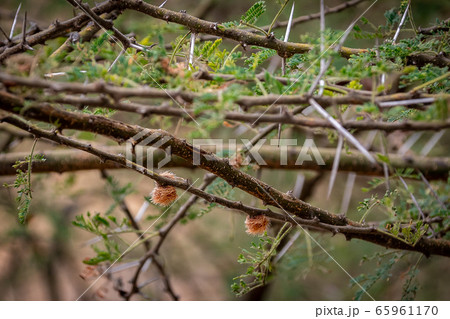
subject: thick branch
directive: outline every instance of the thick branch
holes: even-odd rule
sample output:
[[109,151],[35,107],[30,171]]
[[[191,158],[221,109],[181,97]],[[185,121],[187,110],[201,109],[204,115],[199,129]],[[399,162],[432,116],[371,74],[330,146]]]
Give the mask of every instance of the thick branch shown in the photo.
[[448,32],[450,28],[450,18],[440,22],[440,24],[439,25],[431,26],[433,27],[423,28],[419,27],[419,28],[418,32],[422,34],[429,35],[431,35],[437,32],[441,31]]
[[[250,123],[276,123],[291,124],[306,127],[312,127],[333,128],[333,125],[329,121],[322,119],[303,117],[297,117],[288,112],[279,115],[267,114],[263,115],[259,114],[246,114],[235,112],[228,112],[224,119]],[[343,127],[347,129],[366,130],[382,130],[387,132],[391,132],[397,130],[411,131],[440,130],[450,127],[450,120],[437,122],[414,122],[410,121],[396,122],[380,122],[363,120],[365,121],[348,121],[341,123]]]
[[[140,0],[121,0],[120,7],[124,9],[130,9],[142,12],[155,18],[169,22],[173,22],[185,26],[195,33],[203,33],[234,40],[240,43],[245,47],[247,45],[254,45],[276,50],[281,57],[288,57],[297,53],[305,53],[313,49],[313,45],[302,43],[284,42],[271,36],[268,37],[251,33],[247,31],[233,28],[226,28],[222,25],[208,21],[202,20],[183,12],[177,12],[155,6]],[[417,63],[423,60],[442,66],[450,65],[450,60],[442,56],[428,53],[423,53],[418,56],[411,54],[411,61]],[[367,49],[358,49],[343,47],[338,52],[344,57],[348,58],[352,55],[355,55],[367,52]]]
[[[97,97],[89,97],[67,96],[60,97],[53,97],[43,100],[49,102],[54,102],[73,105],[80,107],[89,106],[94,107],[102,107],[140,114],[143,116],[158,115],[182,117],[189,121],[204,114],[201,112],[196,114],[192,109],[173,107],[163,105],[157,106],[131,102],[123,102],[109,99],[103,96]],[[285,112],[281,114],[269,114],[280,110],[272,110],[267,110],[265,114],[257,113],[225,112],[224,119],[254,124],[259,123],[276,123],[291,124],[303,127],[311,127],[334,128],[327,120],[308,117],[297,117],[291,112]],[[346,129],[369,130],[382,130],[387,132],[391,132],[397,130],[411,131],[418,130],[439,130],[450,127],[450,121],[444,122],[413,122],[409,121],[397,122],[379,122],[378,121],[348,121],[343,124]],[[323,101],[338,100],[335,98],[322,98]]]
[[[311,50],[314,46],[309,44],[288,42],[284,42],[273,37],[268,37],[259,35],[243,30],[232,28],[226,28],[222,25],[212,22],[203,20],[182,12],[177,12],[149,4],[143,1],[136,0],[121,0],[120,7],[124,9],[129,9],[136,10],[158,19],[179,24],[185,26],[195,33],[203,33],[234,40],[245,45],[255,45],[276,50],[280,56],[288,57],[296,53],[305,53]],[[347,58],[354,54],[359,54],[368,50],[364,49],[355,49],[344,47],[339,51],[341,55]]]
[[[37,162],[33,164],[33,173],[42,173],[55,172],[59,173],[83,170],[112,169],[118,169],[123,167],[110,161],[102,162],[95,156],[75,150],[46,150],[38,153],[43,155],[47,159],[43,162]],[[281,153],[278,147],[266,145],[261,147],[258,152],[266,164],[259,167],[270,169],[298,169],[326,171],[331,170],[336,152],[335,148],[317,148],[325,164],[320,166],[315,160],[305,161],[300,165],[296,163],[301,151],[300,147],[289,147],[285,165],[281,165]],[[402,156],[395,154],[387,154],[393,169],[413,168],[422,172],[427,179],[447,179],[450,168],[450,158],[437,158],[417,156]],[[343,153],[340,158],[339,167],[339,172],[354,172],[361,175],[378,176],[384,176],[383,170],[380,166],[371,164],[359,151],[351,150],[351,153]],[[10,153],[8,154],[0,154],[0,176],[16,174],[16,170],[12,166],[17,161],[24,159],[29,153]],[[195,168],[192,163],[174,156],[164,167],[174,167]],[[103,147],[100,149],[113,154],[126,154],[126,147],[119,146],[115,147]],[[152,152],[153,158],[153,163],[159,163],[166,155],[163,151]],[[213,147],[204,147],[205,150],[215,151]],[[142,160],[146,163],[147,159],[145,155]],[[241,149],[243,145],[237,145],[237,149]],[[376,153],[372,153],[372,157],[376,158]]]
[[[135,97],[162,99],[181,99],[186,102],[190,103],[203,95],[188,91],[169,89],[165,90],[142,86],[135,88],[130,88],[120,87],[101,82],[86,84],[81,83],[49,81],[38,78],[27,78],[15,76],[0,72],[0,80],[6,87],[23,86],[37,88],[48,89],[55,93],[106,94],[114,100],[110,100],[101,97],[85,99],[78,97],[59,97],[53,100],[76,105],[86,103],[95,106],[103,106],[114,107],[121,110],[142,114],[154,112],[158,115],[156,108],[136,103],[120,103],[119,100],[124,98]],[[299,95],[278,95],[271,94],[264,96],[242,96],[235,101],[235,103],[245,108],[261,105],[309,105],[309,99],[312,97],[307,94]],[[360,105],[371,101],[372,97],[364,92],[360,94],[356,91],[349,91],[347,95],[333,97],[327,96],[314,97],[314,99],[324,107],[335,105],[347,104]],[[432,95],[424,94],[417,92],[399,93],[374,97],[374,102],[377,103],[408,100],[413,98],[430,97],[434,97]],[[171,111],[171,114],[160,113],[158,114],[175,115],[185,113],[182,109]],[[209,102],[216,102],[219,98],[217,94],[211,93]],[[448,98],[445,96],[436,96],[436,98]]]
[[[329,7],[325,8],[325,15],[336,13],[340,12],[346,9],[357,5],[366,0],[351,0],[344,3],[335,6],[330,8]],[[320,17],[320,12],[316,12],[311,14],[300,16],[296,18],[292,19],[292,26],[298,25],[298,24],[321,18]],[[288,25],[288,21],[287,20],[283,21],[276,21],[273,26],[272,29],[280,28],[284,28]],[[200,39],[204,41],[217,39],[217,37],[213,36],[204,36]],[[269,30],[270,24],[265,26],[261,27],[262,30],[267,31]],[[257,31],[250,29],[246,30],[253,33]]]
[[[85,144],[58,134],[54,132],[45,131],[33,126],[18,118],[11,116],[3,117],[4,121],[25,130],[38,137],[49,139],[57,143],[65,145],[85,151],[101,158],[101,159],[115,162],[125,167],[128,167],[160,183],[177,187],[183,189],[208,201],[218,203],[219,205],[243,212],[250,215],[258,215],[263,214],[274,220],[293,222],[300,225],[309,226],[329,231],[334,234],[339,233],[344,234],[348,240],[356,238],[368,241],[389,248],[408,250],[421,252],[428,256],[434,254],[445,256],[450,256],[450,241],[439,239],[429,239],[423,237],[413,246],[383,231],[379,230],[371,226],[364,226],[341,217],[337,217],[340,221],[338,224],[333,218],[329,219],[330,223],[326,222],[323,214],[317,214],[321,209],[314,209],[317,211],[315,218],[307,219],[291,215],[282,215],[274,212],[268,209],[264,210],[255,208],[206,193],[186,182],[163,177],[158,174],[127,160],[122,156],[113,155],[95,148],[89,144]],[[331,218],[332,214],[326,213]],[[293,206],[285,206],[289,209]]]
[[169,140],[159,148],[170,146],[172,153],[192,163],[194,155],[199,156],[200,167],[224,179],[231,185],[239,188],[250,194],[259,198],[268,205],[279,207],[280,205],[293,214],[307,218],[311,218],[315,216],[321,220],[334,224],[342,224],[341,218],[289,196],[237,169],[224,160],[209,152],[197,149],[185,141],[177,138],[162,130],[151,130],[99,116],[67,112],[47,105],[30,106],[24,107],[23,101],[13,95],[0,91],[0,108],[33,119],[50,123],[58,123],[60,130],[68,128],[87,131],[107,136],[121,142],[125,141],[146,130],[146,137],[154,133],[156,138],[151,143],[157,143],[162,137]]
[[[63,22],[56,21],[48,28],[42,31],[32,35],[26,36],[26,41],[31,47],[38,44],[45,44],[46,41],[52,39],[62,36],[70,32],[78,31],[85,26],[88,21],[90,21],[90,18],[84,14],[80,14],[75,17]],[[0,55],[0,62],[4,61],[8,57],[12,55],[17,53],[24,52],[25,48],[19,43],[5,49]],[[92,9],[97,15],[109,12],[117,8],[117,4],[113,1],[106,1]]]

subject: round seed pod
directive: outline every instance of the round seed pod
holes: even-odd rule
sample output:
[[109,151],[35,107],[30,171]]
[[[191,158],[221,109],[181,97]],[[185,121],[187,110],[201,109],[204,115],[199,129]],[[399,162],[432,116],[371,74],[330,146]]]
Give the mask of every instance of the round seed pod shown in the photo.
[[247,216],[245,223],[247,230],[245,231],[249,234],[254,235],[263,235],[267,229],[269,225],[269,219],[264,215],[259,215],[255,216]]
[[[167,206],[169,205],[176,200],[178,196],[175,187],[170,185],[162,185],[156,182],[156,186],[153,190],[151,194],[151,199],[154,204],[162,206]],[[173,173],[169,172],[164,172],[159,175],[163,176],[163,177],[175,179],[176,177]]]

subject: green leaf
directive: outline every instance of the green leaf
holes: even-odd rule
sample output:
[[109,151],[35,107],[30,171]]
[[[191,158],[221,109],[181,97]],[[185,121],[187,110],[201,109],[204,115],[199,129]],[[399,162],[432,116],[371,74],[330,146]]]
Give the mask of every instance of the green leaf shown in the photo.
[[258,1],[249,9],[247,11],[241,18],[241,21],[246,23],[249,24],[254,24],[257,20],[266,10],[266,6],[265,1]]

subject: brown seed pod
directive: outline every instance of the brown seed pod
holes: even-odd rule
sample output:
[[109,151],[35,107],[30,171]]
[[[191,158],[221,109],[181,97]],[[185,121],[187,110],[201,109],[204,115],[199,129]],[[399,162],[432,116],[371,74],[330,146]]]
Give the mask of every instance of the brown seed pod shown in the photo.
[[264,215],[258,215],[256,216],[247,216],[245,223],[247,230],[245,231],[249,234],[254,235],[263,235],[267,229],[269,225],[269,221],[267,217]]
[[[156,182],[156,186],[153,190],[151,194],[151,199],[154,204],[162,206],[167,206],[169,205],[177,199],[177,195],[176,188],[172,186],[168,185],[162,185]],[[176,177],[173,173],[169,172],[164,172],[160,174],[160,175],[167,178],[175,179]]]

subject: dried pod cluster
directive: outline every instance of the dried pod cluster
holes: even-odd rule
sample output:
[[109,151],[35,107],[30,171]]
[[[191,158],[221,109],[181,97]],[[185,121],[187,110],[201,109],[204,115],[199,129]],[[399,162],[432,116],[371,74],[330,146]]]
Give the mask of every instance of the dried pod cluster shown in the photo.
[[[176,189],[174,186],[168,185],[162,185],[156,182],[156,186],[153,190],[151,194],[151,199],[154,204],[162,206],[167,206],[169,205],[177,199],[177,194]],[[160,176],[168,178],[175,179],[176,177],[173,173],[169,172],[164,172],[160,174]]]
[[249,234],[254,235],[260,235],[264,234],[267,229],[269,225],[269,219],[264,215],[258,215],[256,216],[247,216],[245,223],[247,230],[245,231]]

